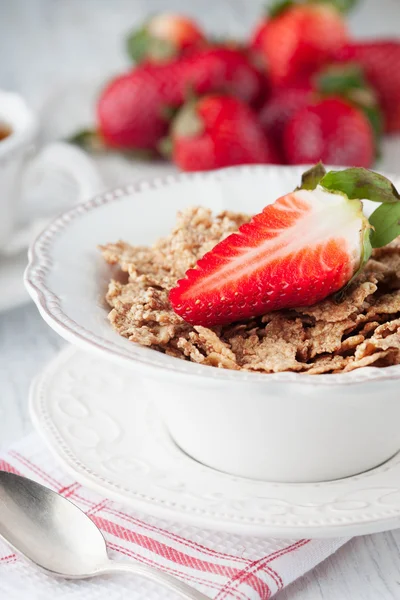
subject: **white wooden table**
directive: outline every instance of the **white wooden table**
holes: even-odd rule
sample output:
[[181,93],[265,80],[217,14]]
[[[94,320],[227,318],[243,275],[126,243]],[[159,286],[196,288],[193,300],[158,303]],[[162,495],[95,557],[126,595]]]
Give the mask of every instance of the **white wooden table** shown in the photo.
[[[194,0],[189,4],[184,0],[112,0],[0,0],[0,87],[21,91],[35,106],[40,107],[58,86],[65,86],[65,82],[87,79],[94,80],[123,68],[126,63],[121,42],[124,33],[133,23],[141,21],[146,14],[167,8],[182,11],[189,10],[215,34],[243,35],[256,20],[264,0]],[[280,600],[400,600],[400,530],[354,539],[336,554],[281,594]],[[37,372],[65,343],[42,322],[33,304],[0,314],[0,449],[32,430],[27,411],[27,401],[30,382]],[[400,0],[365,0],[359,12],[352,16],[351,25],[354,33],[367,35],[383,33],[397,35],[400,22]]]

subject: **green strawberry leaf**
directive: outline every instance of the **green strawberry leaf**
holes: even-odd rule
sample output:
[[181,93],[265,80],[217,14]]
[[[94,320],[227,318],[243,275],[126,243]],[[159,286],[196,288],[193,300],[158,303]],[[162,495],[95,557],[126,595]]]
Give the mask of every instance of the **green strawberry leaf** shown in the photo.
[[384,246],[400,235],[400,202],[393,204],[383,204],[376,209],[370,217],[369,220],[374,229],[371,234],[371,241],[372,247],[377,248]]
[[375,157],[377,161],[381,156],[381,141],[383,133],[384,127],[383,116],[381,111],[378,105],[370,106],[365,105],[360,107],[369,121],[373,130],[375,151]]
[[324,165],[320,162],[307,171],[303,173],[301,181],[301,185],[296,189],[298,190],[302,189],[307,190],[314,190],[320,182],[322,178],[326,175],[326,171]]
[[163,105],[160,110],[161,116],[163,119],[169,122],[173,120],[176,116],[179,110],[179,107],[170,105]]
[[374,248],[382,247],[390,242],[400,234],[400,195],[395,186],[385,177],[375,172],[360,168],[352,168],[341,171],[333,171],[324,176],[320,184],[328,190],[345,193],[351,199],[364,199],[381,203],[380,207],[375,210],[369,219],[372,230],[369,234],[370,244]]
[[157,145],[157,149],[162,157],[166,159],[171,159],[173,151],[173,141],[171,137],[170,136],[166,136],[166,137],[161,138]]
[[145,26],[138,30],[133,30],[128,36],[126,42],[126,47],[128,55],[134,62],[139,63],[149,58],[155,61],[160,61],[172,59],[176,56],[176,47],[172,42],[151,36],[148,32],[147,27]]
[[297,4],[299,3],[293,0],[277,0],[269,7],[268,8],[268,15],[272,18],[278,17],[280,15],[288,9]]
[[370,258],[372,253],[371,234],[372,229],[367,227],[364,231],[363,242],[363,246],[361,259],[359,268],[353,277],[356,277],[363,269],[366,263]]
[[330,0],[331,3],[341,12],[346,14],[353,10],[357,4],[358,4],[359,0]]
[[363,240],[363,244],[359,267],[347,284],[336,293],[334,297],[337,302],[342,301],[344,296],[346,292],[353,282],[355,278],[359,275],[364,268],[365,265],[371,256],[373,247],[371,243],[371,228],[366,227],[364,231]]
[[329,4],[333,6],[340,12],[345,14],[350,12],[357,4],[359,0],[308,0],[308,2],[313,3],[322,3]]
[[317,73],[314,79],[317,90],[322,94],[327,95],[337,94],[344,95],[350,90],[361,88],[365,88],[367,85],[362,68],[357,63],[348,63],[344,64],[340,63],[338,64],[330,65]]
[[400,201],[400,196],[394,185],[384,176],[372,171],[362,168],[351,168],[340,171],[330,171],[321,179],[320,184],[327,189],[331,191],[338,191],[346,194],[349,199],[365,199],[382,203],[396,203]]
[[139,63],[143,61],[148,55],[149,50],[150,38],[146,26],[142,28],[133,30],[128,35],[126,41],[126,48],[128,55],[134,62]]
[[150,40],[147,57],[154,61],[159,62],[171,60],[176,57],[177,53],[177,49],[175,45],[170,41],[158,38],[152,37]]
[[93,129],[83,129],[78,131],[74,134],[69,137],[66,141],[72,144],[76,145],[89,152],[97,152],[105,150],[105,145],[103,141],[97,132]]
[[129,159],[133,159],[143,161],[145,161],[157,158],[157,154],[154,150],[140,149],[117,149],[108,147],[98,133],[94,130],[89,129],[85,129],[77,132],[65,140],[68,142],[78,146],[90,153],[110,153],[115,152]]
[[268,7],[267,14],[272,18],[277,17],[289,8],[295,5],[314,4],[328,4],[336,8],[339,12],[343,13],[347,13],[351,11],[355,6],[358,2],[358,0],[275,0],[272,6]]

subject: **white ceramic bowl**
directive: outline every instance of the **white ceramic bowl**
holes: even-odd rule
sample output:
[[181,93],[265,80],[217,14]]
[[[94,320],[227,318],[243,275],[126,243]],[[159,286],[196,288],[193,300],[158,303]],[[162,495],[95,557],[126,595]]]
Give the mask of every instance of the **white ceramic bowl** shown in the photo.
[[229,371],[183,361],[134,344],[116,334],[108,322],[103,298],[110,276],[110,270],[101,257],[96,245],[121,239],[137,244],[148,244],[169,231],[175,220],[176,212],[186,206],[201,204],[218,211],[228,208],[253,213],[297,185],[304,168],[298,167],[257,166],[227,169],[204,174],[179,175],[145,181],[106,193],[63,214],[43,232],[31,249],[26,284],[44,319],[67,340],[83,348],[101,353],[135,371],[143,384],[143,391],[157,403],[171,436],[180,447],[197,460],[216,469],[240,476],[273,481],[310,482],[344,477],[376,467],[400,450],[400,404],[398,392],[400,365],[381,369],[369,367],[344,374],[311,376],[292,373],[267,374]]

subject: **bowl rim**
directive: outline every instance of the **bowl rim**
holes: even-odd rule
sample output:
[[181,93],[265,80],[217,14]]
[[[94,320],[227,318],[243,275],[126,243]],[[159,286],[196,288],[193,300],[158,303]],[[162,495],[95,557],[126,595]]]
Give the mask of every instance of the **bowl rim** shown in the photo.
[[[289,166],[271,165],[246,165],[237,167],[231,167],[207,172],[177,173],[141,179],[129,184],[106,191],[64,212],[53,220],[34,241],[29,250],[27,267],[24,276],[25,285],[45,321],[66,340],[85,349],[99,352],[111,359],[140,369],[162,371],[172,374],[216,382],[259,383],[289,383],[304,386],[348,385],[373,381],[400,380],[400,364],[383,368],[371,367],[364,367],[342,374],[322,374],[307,377],[307,373],[283,372],[270,374],[266,373],[220,369],[167,356],[154,350],[154,357],[141,355],[142,346],[132,342],[132,350],[125,350],[112,341],[106,340],[76,322],[63,311],[62,302],[47,284],[47,277],[53,268],[52,247],[58,236],[66,231],[71,223],[90,212],[129,196],[137,196],[149,190],[159,190],[182,181],[202,182],[206,179],[222,181],[230,177],[232,170],[244,176],[251,176],[262,170],[274,168],[284,173],[300,173],[307,169],[306,165]],[[400,177],[389,173],[389,178],[400,183]]]

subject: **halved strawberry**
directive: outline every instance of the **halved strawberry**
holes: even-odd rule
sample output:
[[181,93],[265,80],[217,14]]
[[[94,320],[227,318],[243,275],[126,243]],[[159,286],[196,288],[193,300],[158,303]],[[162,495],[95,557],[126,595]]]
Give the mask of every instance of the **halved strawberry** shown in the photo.
[[[175,312],[189,323],[206,326],[225,324],[259,315],[278,309],[312,305],[344,287],[362,267],[371,254],[370,234],[372,227],[363,213],[360,197],[391,204],[398,210],[400,196],[387,179],[364,169],[351,169],[326,174],[321,164],[303,176],[302,187],[280,198],[216,246],[202,258],[170,292],[170,300]],[[398,224],[394,235],[400,233]]]

